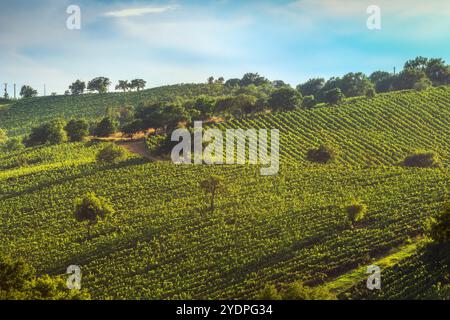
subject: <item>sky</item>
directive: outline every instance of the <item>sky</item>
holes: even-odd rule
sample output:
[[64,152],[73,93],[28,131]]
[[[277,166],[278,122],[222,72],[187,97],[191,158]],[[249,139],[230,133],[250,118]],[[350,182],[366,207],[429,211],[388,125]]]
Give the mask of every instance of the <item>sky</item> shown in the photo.
[[[377,70],[392,71],[394,67],[401,69],[405,61],[417,56],[440,57],[450,63],[450,1],[446,0],[278,0],[207,0],[197,1],[169,0],[165,1],[83,0],[0,0],[0,82],[9,84],[8,90],[11,96],[14,82],[18,88],[26,83],[37,89],[42,96],[45,85],[47,94],[54,92],[61,94],[77,79],[88,81],[97,76],[107,76],[113,81],[112,90],[119,79],[144,78],[150,87],[180,83],[205,82],[208,77],[240,78],[246,72],[257,72],[272,80],[282,80],[294,86],[313,77],[341,76],[346,73],[360,71],[368,74]],[[366,8],[376,4],[381,10],[381,30],[371,30],[366,26],[369,15]],[[78,5],[81,13],[81,29],[67,29],[69,5]]]

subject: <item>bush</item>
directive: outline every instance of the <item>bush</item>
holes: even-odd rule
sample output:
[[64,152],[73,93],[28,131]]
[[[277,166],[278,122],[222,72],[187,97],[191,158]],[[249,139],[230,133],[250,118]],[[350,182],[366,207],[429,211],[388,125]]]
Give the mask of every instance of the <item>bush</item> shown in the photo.
[[434,240],[437,243],[442,244],[450,242],[450,203],[446,203],[442,212],[435,218],[431,219],[428,231],[430,238]]
[[96,158],[97,162],[102,163],[117,163],[121,161],[125,158],[126,154],[125,150],[123,148],[112,143],[110,143],[105,147],[98,152]]
[[258,296],[257,299],[258,300],[271,300],[269,301],[276,300],[282,300],[282,296],[281,295],[278,291],[276,287],[273,285],[266,285],[265,287]]
[[376,96],[376,92],[374,88],[372,87],[368,89],[367,88],[365,95],[366,93],[366,97],[370,98],[374,98]]
[[317,103],[314,96],[312,95],[308,95],[310,96],[306,96],[303,98],[302,107],[308,109],[313,108]]
[[87,121],[85,120],[70,120],[64,128],[69,138],[69,141],[74,142],[83,141],[83,140],[89,133],[89,125]]
[[65,122],[60,119],[55,119],[38,127],[32,128],[31,133],[24,141],[25,145],[29,147],[46,144],[57,144],[67,141],[67,136],[65,130],[64,132]]
[[323,287],[313,288],[304,285],[300,282],[295,282],[288,285],[285,290],[283,294],[283,299],[286,300],[335,300],[336,296]]
[[348,218],[351,224],[353,225],[357,222],[362,220],[364,217],[367,211],[367,207],[365,204],[358,202],[354,202],[346,208]]
[[117,132],[118,127],[118,123],[111,118],[109,117],[105,117],[98,123],[94,131],[94,134],[99,137],[107,137]]
[[312,149],[308,151],[307,156],[307,160],[312,162],[323,163],[327,163],[333,160],[335,156],[335,152],[329,147],[325,145],[321,145],[318,149]]
[[440,166],[440,162],[438,157],[436,153],[432,152],[420,152],[420,151],[407,156],[403,162],[403,166],[409,167],[430,168],[435,168]]

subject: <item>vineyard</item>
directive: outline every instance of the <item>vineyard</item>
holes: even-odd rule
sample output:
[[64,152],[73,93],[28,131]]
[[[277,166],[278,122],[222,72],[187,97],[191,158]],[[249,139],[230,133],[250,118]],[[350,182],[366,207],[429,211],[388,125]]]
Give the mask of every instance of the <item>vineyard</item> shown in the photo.
[[[95,299],[213,299],[256,298],[266,284],[273,284],[278,287],[300,280],[311,286],[319,286],[361,266],[365,266],[423,234],[427,219],[437,214],[449,197],[450,147],[450,87],[440,87],[419,92],[410,91],[381,94],[372,99],[354,98],[337,107],[323,106],[314,109],[262,115],[211,125],[223,130],[229,128],[280,129],[280,174],[273,176],[261,176],[258,166],[245,165],[199,166],[175,165],[169,162],[153,162],[131,154],[119,164],[98,164],[94,156],[104,143],[70,143],[54,146],[43,146],[0,155],[0,252],[27,259],[40,273],[63,274],[69,265],[80,265],[83,272],[83,285]],[[0,126],[18,134],[24,133],[26,127],[56,117],[101,116],[108,105],[122,103],[125,98],[134,103],[146,95],[152,99],[162,99],[164,94],[155,89],[138,93],[42,98],[16,103],[0,110]],[[430,267],[421,250],[386,271],[387,290],[376,295],[357,285],[345,294],[351,298],[418,298],[444,277],[447,264],[442,258]],[[86,226],[73,219],[74,200],[89,191],[108,199],[117,213],[93,227],[91,238],[87,236]],[[405,168],[398,164],[411,152],[418,149],[430,150],[437,153],[443,164],[438,168]],[[217,197],[216,211],[208,210],[208,197],[199,186],[200,182],[212,174],[223,176],[228,192]],[[334,162],[325,165],[309,163],[304,159],[308,150],[325,143],[338,151]],[[345,206],[356,198],[369,208],[365,218],[353,228],[349,228]],[[176,87],[189,95],[189,86]]]

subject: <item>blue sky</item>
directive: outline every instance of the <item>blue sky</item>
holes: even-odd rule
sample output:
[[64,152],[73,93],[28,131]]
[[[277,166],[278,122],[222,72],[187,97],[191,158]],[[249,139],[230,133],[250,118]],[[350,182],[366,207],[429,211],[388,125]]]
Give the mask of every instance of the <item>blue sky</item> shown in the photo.
[[[450,1],[446,0],[369,0],[288,0],[278,1],[258,0],[165,1],[45,0],[2,0],[0,15],[0,81],[9,83],[11,93],[12,83],[33,85],[42,95],[44,83],[48,92],[63,93],[71,82],[77,79],[87,80],[100,75],[110,77],[114,84],[120,79],[144,78],[151,87],[168,84],[195,82],[204,82],[208,76],[231,78],[240,77],[247,72],[257,72],[273,80],[280,79],[295,85],[315,76],[328,77],[354,71],[369,73],[376,70],[392,70],[394,66],[400,69],[405,60],[419,55],[444,58],[448,63],[450,59]],[[382,30],[369,30],[366,26],[367,6],[377,4],[381,8]],[[81,10],[81,30],[66,29],[67,6],[77,4]]]

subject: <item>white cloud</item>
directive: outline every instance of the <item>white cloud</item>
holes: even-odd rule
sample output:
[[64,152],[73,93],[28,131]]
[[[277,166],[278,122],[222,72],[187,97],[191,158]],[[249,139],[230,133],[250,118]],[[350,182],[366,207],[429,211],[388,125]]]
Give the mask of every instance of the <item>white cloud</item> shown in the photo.
[[121,18],[130,17],[140,16],[148,14],[158,14],[177,9],[177,7],[175,6],[164,6],[160,7],[151,7],[135,8],[131,8],[120,10],[114,11],[110,11],[103,14],[104,16],[111,17]]

